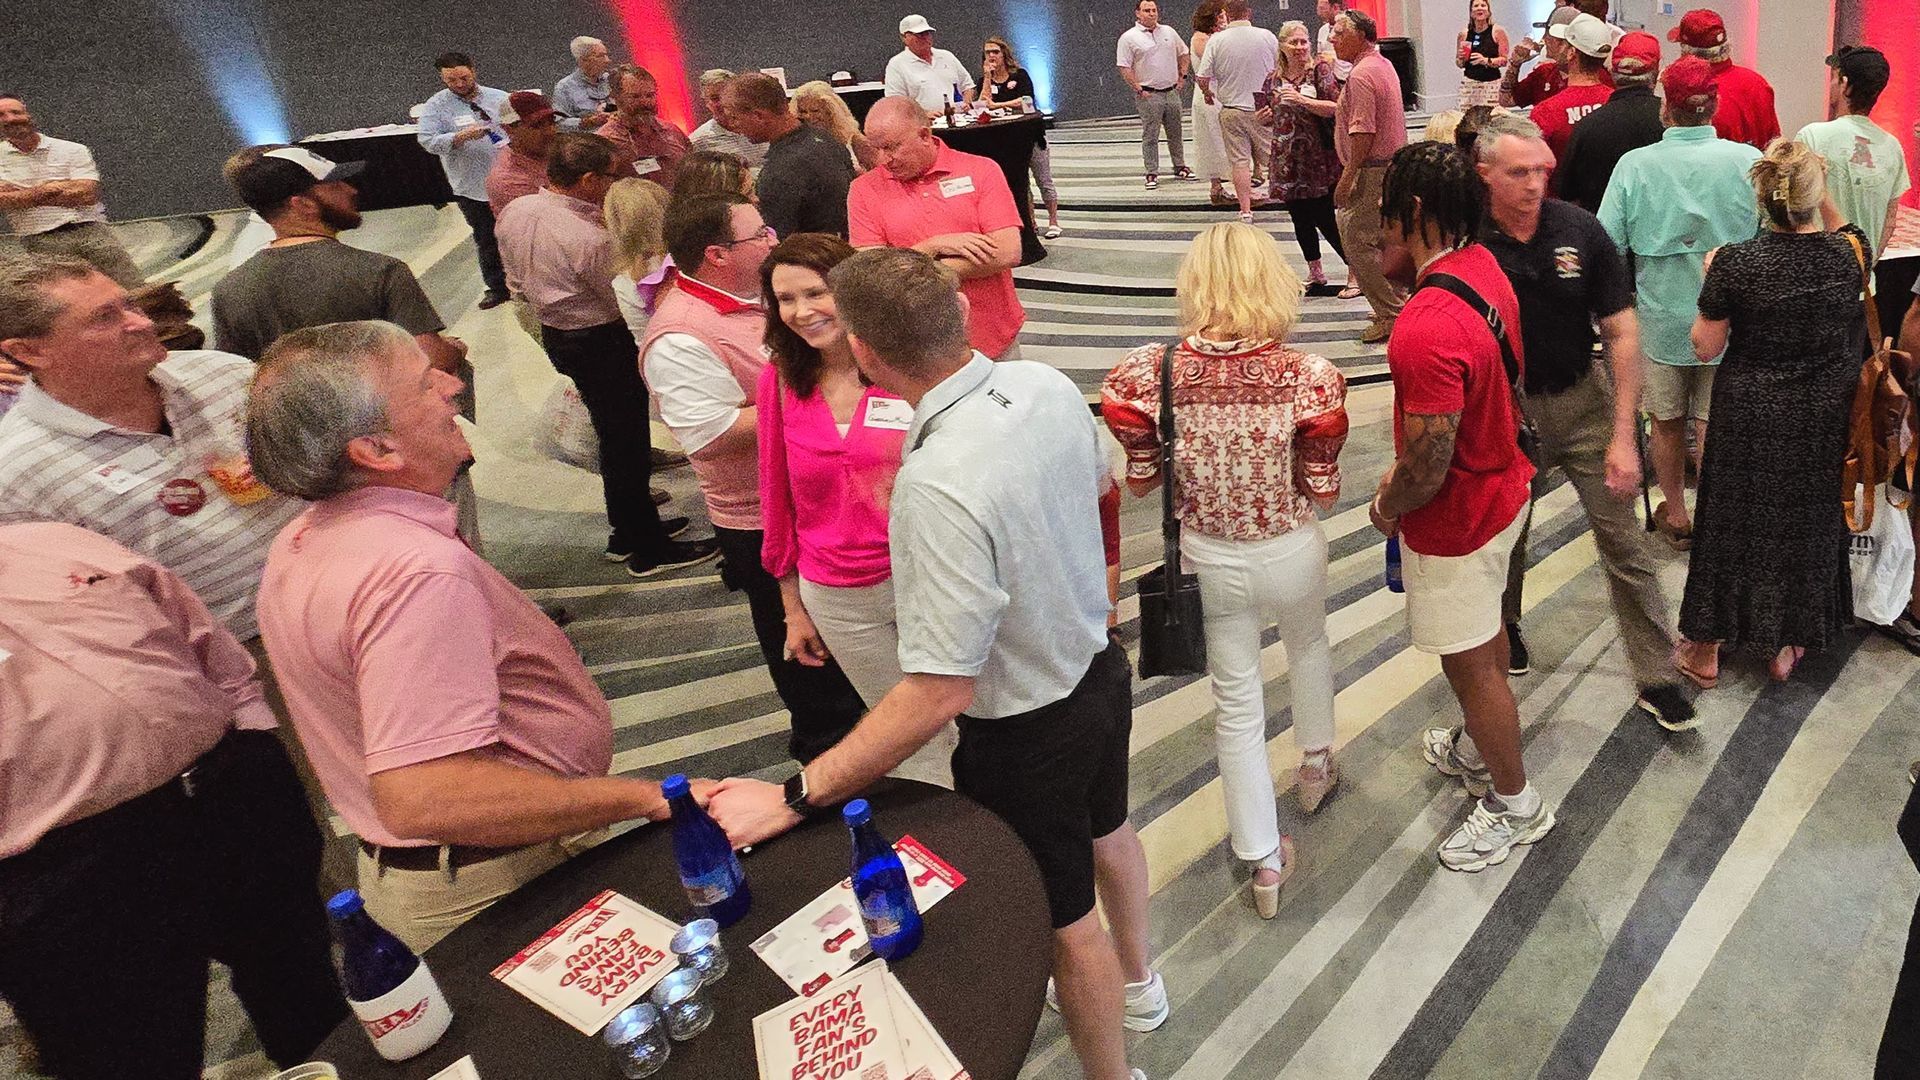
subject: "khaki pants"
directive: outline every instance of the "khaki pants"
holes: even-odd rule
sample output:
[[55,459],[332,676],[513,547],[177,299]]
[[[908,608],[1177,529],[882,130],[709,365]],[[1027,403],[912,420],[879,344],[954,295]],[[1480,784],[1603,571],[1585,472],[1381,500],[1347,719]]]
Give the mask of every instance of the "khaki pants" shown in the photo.
[[451,870],[444,868],[432,870],[407,870],[381,866],[362,848],[358,854],[358,881],[369,914],[416,952],[422,952],[502,897],[607,837],[604,829],[583,836],[531,845],[511,854]]
[[[1572,388],[1557,394],[1531,394],[1526,399],[1526,413],[1538,432],[1536,490],[1550,469],[1561,468],[1575,489],[1591,525],[1601,563],[1607,575],[1611,605],[1637,687],[1643,688],[1676,682],[1671,660],[1674,638],[1667,599],[1658,579],[1658,561],[1636,514],[1633,501],[1616,498],[1605,485],[1605,453],[1612,436],[1611,395],[1606,380],[1595,369]],[[1526,535],[1524,531],[1511,559],[1502,612],[1507,623],[1519,621],[1526,560]]]
[[97,222],[88,222],[47,232],[16,237],[18,244],[28,252],[53,255],[69,255],[83,259],[124,287],[130,289],[145,284],[145,277],[108,225]]
[[1155,175],[1159,173],[1159,147],[1161,134],[1164,129],[1175,169],[1184,168],[1184,136],[1182,128],[1182,109],[1180,99],[1170,91],[1159,91],[1137,96],[1137,110],[1142,122],[1142,153],[1146,174]]
[[1380,211],[1385,165],[1360,168],[1354,191],[1347,207],[1336,211],[1336,217],[1347,261],[1377,321],[1390,321],[1397,318],[1406,300],[1405,295],[1385,277],[1382,264],[1382,221]]
[[1225,149],[1231,168],[1248,167],[1252,175],[1265,177],[1269,175],[1269,155],[1272,139],[1272,129],[1259,124],[1252,110],[1222,107],[1219,120]]

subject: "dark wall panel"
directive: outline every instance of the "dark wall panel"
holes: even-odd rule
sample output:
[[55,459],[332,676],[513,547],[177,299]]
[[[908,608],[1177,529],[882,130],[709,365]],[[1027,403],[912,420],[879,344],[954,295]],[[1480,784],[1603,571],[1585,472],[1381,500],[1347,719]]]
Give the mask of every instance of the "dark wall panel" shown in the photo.
[[[605,38],[620,59],[628,52],[620,23],[606,0],[547,0],[535,5],[499,0],[321,0],[88,0],[84,3],[17,0],[7,5],[8,60],[0,72],[0,88],[24,95],[46,133],[90,144],[104,173],[109,212],[118,219],[230,207],[236,202],[218,174],[224,156],[280,122],[293,135],[405,120],[407,108],[440,88],[429,61],[441,50],[458,49],[475,55],[483,82],[505,88],[548,87],[571,66],[565,42],[580,32]],[[908,5],[878,6],[858,0],[678,0],[678,21],[690,79],[704,68],[785,66],[793,83],[844,68],[876,81],[899,44],[895,26]],[[1066,118],[1130,112],[1130,100],[1113,66],[1114,41],[1132,19],[1129,0],[1002,0],[919,9],[940,29],[938,41],[973,66],[985,35],[1004,33],[1034,68],[1050,62],[1054,107]],[[1276,0],[1261,0],[1255,20],[1266,27],[1309,6],[1301,0],[1283,14]],[[1167,6],[1165,19],[1186,37],[1192,4]]]

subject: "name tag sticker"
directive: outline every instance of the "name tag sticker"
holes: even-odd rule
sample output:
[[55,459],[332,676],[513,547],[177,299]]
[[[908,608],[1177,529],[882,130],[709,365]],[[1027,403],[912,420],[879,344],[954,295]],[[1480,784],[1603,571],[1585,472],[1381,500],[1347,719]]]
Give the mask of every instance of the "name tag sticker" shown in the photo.
[[636,160],[634,164],[634,171],[637,176],[645,176],[660,171],[661,167],[656,157],[647,157]]
[[144,479],[139,472],[129,468],[119,461],[98,467],[90,474],[93,480],[105,487],[114,494],[123,494],[140,485]]
[[476,121],[476,117],[469,115],[458,115],[453,118],[453,122],[456,127],[461,128],[467,127],[473,125]]
[[905,431],[910,428],[914,413],[908,403],[900,399],[875,397],[868,399],[864,422],[865,427],[875,429]]
[[10,657],[11,653],[4,648],[0,648],[0,662],[4,661]]
[[976,192],[972,178],[968,176],[958,176],[940,180],[939,187],[942,195],[945,199]]

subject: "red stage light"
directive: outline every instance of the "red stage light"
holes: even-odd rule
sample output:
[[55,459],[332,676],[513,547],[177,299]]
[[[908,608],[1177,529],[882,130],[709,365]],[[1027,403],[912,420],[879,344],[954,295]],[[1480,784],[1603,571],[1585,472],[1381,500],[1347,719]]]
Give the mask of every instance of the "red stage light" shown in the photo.
[[609,0],[610,6],[620,20],[629,50],[634,62],[654,75],[659,87],[658,116],[685,132],[690,132],[694,124],[693,94],[686,75],[685,62],[671,0]]

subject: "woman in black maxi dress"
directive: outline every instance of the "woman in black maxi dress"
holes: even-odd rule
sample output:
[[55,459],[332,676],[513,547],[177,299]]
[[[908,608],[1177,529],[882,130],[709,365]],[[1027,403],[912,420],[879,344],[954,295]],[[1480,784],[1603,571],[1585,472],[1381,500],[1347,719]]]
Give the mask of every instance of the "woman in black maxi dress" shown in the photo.
[[1850,225],[1827,232],[1817,218],[1803,231],[1787,231],[1776,221],[1755,240],[1719,249],[1708,270],[1699,299],[1701,323],[1725,322],[1728,346],[1716,376],[1699,490],[1694,543],[1679,624],[1684,640],[1675,660],[1696,681],[1710,686],[1717,671],[1715,643],[1742,646],[1768,654],[1773,677],[1785,679],[1803,650],[1829,645],[1852,615],[1847,532],[1840,497],[1852,395],[1865,354],[1860,265],[1848,236],[1867,244],[1864,234]]

